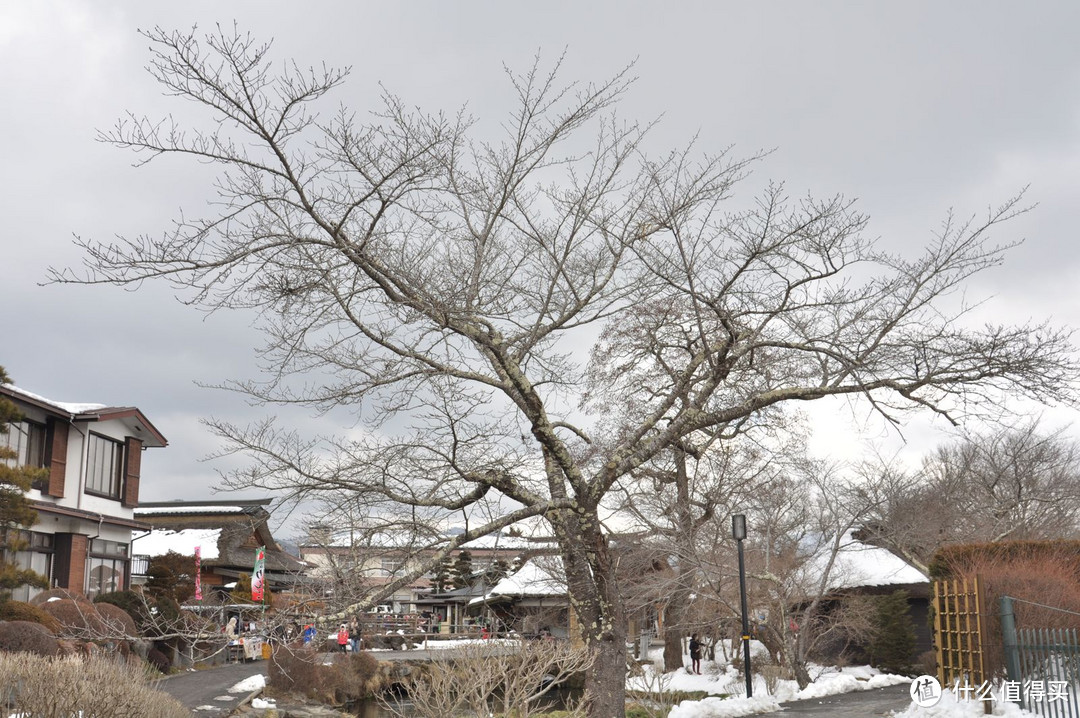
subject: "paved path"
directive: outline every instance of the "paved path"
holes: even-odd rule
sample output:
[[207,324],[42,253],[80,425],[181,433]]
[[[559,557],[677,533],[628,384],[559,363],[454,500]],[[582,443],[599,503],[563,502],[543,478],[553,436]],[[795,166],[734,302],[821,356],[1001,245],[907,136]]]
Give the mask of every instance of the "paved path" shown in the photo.
[[901,711],[907,708],[911,703],[908,683],[884,688],[784,703],[782,710],[764,715],[785,716],[828,716],[838,718],[868,718],[891,715],[895,711]]
[[[192,711],[201,706],[211,706],[220,707],[218,711],[203,710],[195,714],[202,716],[227,715],[247,694],[228,694],[228,688],[253,675],[260,674],[267,675],[269,668],[268,661],[260,660],[247,663],[235,663],[207,669],[176,674],[163,679],[156,685],[157,689],[172,695]],[[226,696],[232,697],[227,701],[214,699]]]
[[[244,698],[247,694],[229,694],[228,689],[248,677],[258,674],[268,675],[269,662],[260,660],[247,663],[229,664],[197,671],[191,671],[166,677],[158,683],[157,688],[177,698],[190,710],[206,706],[219,707],[218,711],[202,710],[195,714],[204,716],[225,715]],[[455,654],[445,649],[426,650],[414,649],[405,651],[376,651],[371,653],[378,661],[425,661],[445,659]],[[341,654],[329,653],[323,654],[325,660],[333,660]],[[231,695],[231,700],[215,700]]]

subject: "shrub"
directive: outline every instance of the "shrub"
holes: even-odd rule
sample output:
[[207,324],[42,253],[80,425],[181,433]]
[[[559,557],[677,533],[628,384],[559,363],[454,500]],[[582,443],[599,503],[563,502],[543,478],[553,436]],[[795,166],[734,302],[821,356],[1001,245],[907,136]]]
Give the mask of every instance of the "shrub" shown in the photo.
[[269,669],[269,680],[274,689],[287,693],[298,693],[314,697],[313,693],[318,691],[321,657],[312,648],[284,645],[275,649],[272,654]]
[[118,591],[100,594],[94,598],[94,603],[99,606],[102,604],[109,604],[121,608],[130,616],[137,619],[141,617],[145,611],[145,604],[141,595],[133,591]]
[[[41,656],[58,656],[61,652],[60,645],[56,638],[43,625],[33,622],[16,620],[0,623],[0,651],[12,653],[29,653]],[[0,682],[0,689],[8,685]]]
[[179,604],[167,594],[153,597],[131,591],[120,591],[103,594],[95,598],[94,604],[99,607],[104,604],[119,607],[133,620],[138,632],[143,635],[153,636],[173,632],[177,626],[178,619],[183,619],[185,629],[189,629],[189,621],[183,617]]
[[41,606],[47,603],[52,599],[61,599],[72,600],[86,603],[89,600],[80,592],[58,588],[54,588],[39,593],[30,599],[30,603],[36,606]]
[[908,594],[904,591],[900,590],[877,598],[874,634],[869,647],[872,664],[886,672],[903,673],[911,672],[916,639],[913,622],[908,611]]
[[376,659],[366,652],[337,656],[338,660],[328,665],[323,665],[324,657],[312,649],[286,645],[276,647],[271,657],[269,673],[270,685],[277,691],[301,694],[324,703],[339,705],[372,695],[381,686],[381,676]]
[[68,718],[79,715],[94,716],[98,718],[126,718],[130,716],[154,716],[158,718],[185,718],[191,715],[176,699],[154,689],[149,675],[144,667],[102,656],[90,658],[77,657],[45,658],[34,656],[13,656],[0,654],[0,685],[7,690],[9,702],[6,708],[9,713],[45,718]]
[[139,635],[138,629],[134,620],[128,612],[114,604],[102,602],[95,604],[95,608],[106,628],[109,635],[114,636],[119,633],[129,637],[135,637]]
[[[1014,605],[1018,627],[1049,629],[1079,629],[1080,623],[1076,618],[1080,611],[1080,541],[1020,541],[947,546],[939,550],[931,564],[931,571],[935,577],[970,580],[980,578],[983,606],[983,628],[987,636],[1001,636],[999,601],[1004,594],[1020,600]],[[984,646],[984,664],[987,675],[1002,675],[1004,671],[1004,657],[1000,641],[989,641]]]
[[91,637],[105,635],[107,629],[96,609],[94,604],[84,601],[77,601],[69,599],[49,601],[41,605],[42,609],[57,619],[62,626],[61,634],[69,636]]
[[162,674],[168,674],[171,669],[171,662],[165,654],[157,648],[150,648],[147,652],[146,659],[149,664]]
[[323,679],[325,692],[333,695],[333,703],[340,704],[356,701],[373,694],[380,686],[381,682],[377,660],[368,652],[350,653],[342,656],[330,666],[321,666],[325,675]]
[[39,607],[29,603],[11,600],[0,603],[0,621],[28,621],[42,625],[51,633],[56,634],[60,632],[61,626],[57,619]]

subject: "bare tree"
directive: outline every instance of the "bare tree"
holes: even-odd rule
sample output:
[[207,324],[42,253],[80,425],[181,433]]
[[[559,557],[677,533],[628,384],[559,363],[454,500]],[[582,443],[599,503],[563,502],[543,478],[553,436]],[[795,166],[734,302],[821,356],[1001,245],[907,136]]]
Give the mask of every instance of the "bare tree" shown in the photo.
[[711,636],[715,633],[716,616],[703,626],[690,609],[691,597],[708,584],[728,584],[734,575],[727,560],[714,560],[731,552],[729,516],[739,508],[750,505],[754,495],[770,486],[786,472],[795,471],[798,463],[805,460],[805,447],[797,430],[805,427],[791,426],[791,416],[764,430],[716,441],[707,436],[692,437],[633,472],[632,481],[619,483],[614,493],[621,514],[631,517],[648,537],[653,552],[662,553],[672,570],[652,574],[653,592],[663,607],[665,670],[672,671],[681,665],[685,637],[696,631]]
[[[962,328],[954,293],[970,276],[1001,261],[1005,248],[988,244],[988,230],[1022,210],[1017,197],[971,222],[950,217],[920,256],[909,260],[879,252],[864,233],[867,220],[845,198],[791,200],[775,185],[746,210],[725,211],[733,189],[752,161],[685,150],[650,159],[644,148],[647,126],[621,121],[612,112],[631,82],[627,71],[597,85],[559,85],[556,69],[509,75],[518,105],[502,124],[502,140],[474,139],[468,116],[419,113],[391,94],[367,123],[345,109],[319,119],[315,105],[345,80],[346,71],[271,67],[269,47],[222,29],[205,38],[157,29],[145,33],[152,46],[149,70],[168,93],[193,101],[212,115],[205,132],[132,115],[101,137],[146,159],[181,155],[220,167],[215,207],[206,219],[182,218],[163,236],[84,242],[88,274],[53,271],[56,281],[128,284],[158,277],[172,282],[189,302],[212,308],[255,307],[265,321],[267,380],[232,384],[256,400],[352,410],[379,429],[357,439],[307,439],[268,422],[244,428],[216,420],[211,426],[252,464],[229,479],[229,486],[283,490],[296,499],[331,490],[351,492],[375,511],[413,523],[468,519],[468,530],[431,554],[436,562],[463,542],[529,517],[544,517],[559,544],[583,638],[598,657],[589,670],[589,715],[606,717],[623,713],[626,629],[612,552],[600,516],[606,496],[640,467],[693,434],[721,435],[786,403],[837,395],[862,396],[893,421],[912,408],[954,416],[1007,389],[1042,400],[1072,398],[1076,372],[1067,333],[1044,326]],[[591,360],[583,363],[579,349],[595,336]]]
[[865,467],[867,493],[875,495],[877,510],[867,521],[859,536],[887,547],[926,572],[935,550],[948,543],[1018,539],[1073,538],[1080,530],[1080,445],[1062,430],[1042,431],[1037,420],[970,434],[942,446],[924,460],[920,468],[910,472],[881,460]]
[[[807,664],[817,648],[831,642],[866,638],[871,630],[870,613],[857,601],[849,602],[841,595],[862,577],[855,575],[844,554],[859,544],[851,535],[873,508],[857,480],[836,466],[805,460],[760,486],[744,507],[753,530],[746,541],[747,585],[750,609],[756,614],[757,635],[778,665],[790,672],[803,688],[811,682]],[[730,548],[722,545],[713,570],[705,574],[717,598],[735,612],[738,608]],[[758,622],[757,614],[766,619]]]
[[[494,715],[527,718],[545,713],[552,700],[554,691],[587,669],[595,658],[588,649],[562,641],[531,641],[516,647],[480,645],[447,650],[441,660],[429,662],[424,669],[415,672],[409,688],[409,705],[407,710],[384,695],[382,705],[394,716],[420,716],[424,718],[442,718],[463,714],[464,710],[476,716]],[[580,718],[586,714],[578,704],[566,711],[567,718]]]

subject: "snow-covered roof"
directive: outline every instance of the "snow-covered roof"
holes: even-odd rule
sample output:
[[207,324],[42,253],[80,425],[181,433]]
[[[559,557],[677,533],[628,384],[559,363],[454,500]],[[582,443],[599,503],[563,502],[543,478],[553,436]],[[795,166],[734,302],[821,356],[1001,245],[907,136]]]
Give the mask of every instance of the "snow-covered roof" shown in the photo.
[[544,556],[527,560],[517,572],[500,580],[486,595],[472,600],[470,604],[480,603],[499,597],[533,597],[566,595],[567,589],[564,570],[561,558],[557,556]]
[[196,547],[201,547],[201,559],[215,559],[219,557],[218,541],[222,531],[219,527],[210,529],[184,529],[180,530],[154,529],[149,534],[135,538],[133,542],[132,553],[151,556],[151,557],[164,555],[171,551],[186,556],[193,556]]
[[165,515],[202,513],[211,514],[244,513],[248,507],[232,505],[209,505],[203,506],[179,505],[177,506],[157,506],[134,509],[134,514],[138,517],[144,517],[158,515]]
[[461,549],[519,550],[523,550],[536,547],[536,542],[521,536],[516,536],[497,534],[490,534],[469,541],[462,545]]
[[[443,540],[432,536],[414,536],[405,531],[368,533],[344,530],[334,532],[326,542],[326,546],[338,548],[383,548],[420,550],[439,548],[447,541],[453,538],[453,534],[446,534]],[[521,536],[514,536],[506,534],[490,534],[468,541],[460,546],[458,550],[482,550],[523,551],[537,548],[538,542],[543,544],[543,539],[534,540]],[[323,544],[312,542],[307,545],[319,546]]]
[[109,407],[105,404],[89,403],[59,402],[30,392],[10,384],[3,384],[2,386],[27,398],[56,408],[66,413],[74,415],[98,411]]
[[129,426],[141,440],[144,447],[162,447],[167,445],[167,440],[136,407],[120,407],[94,403],[59,402],[27,391],[11,384],[1,384],[0,391],[49,412],[66,416],[70,419],[77,419],[81,421],[120,420]]
[[[839,547],[826,585],[829,591],[861,587],[929,583],[928,577],[920,571],[886,549],[863,543],[853,538],[850,532],[845,535]],[[816,583],[826,568],[832,544],[827,541],[808,563],[806,574],[809,581]]]

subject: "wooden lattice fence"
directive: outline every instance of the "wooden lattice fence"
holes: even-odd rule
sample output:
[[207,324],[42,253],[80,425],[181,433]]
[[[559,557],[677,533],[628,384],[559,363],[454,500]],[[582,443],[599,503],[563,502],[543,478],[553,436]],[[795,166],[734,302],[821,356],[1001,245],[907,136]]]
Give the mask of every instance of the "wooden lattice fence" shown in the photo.
[[978,576],[971,580],[963,579],[935,581],[933,585],[934,638],[939,680],[942,686],[953,686],[958,680],[962,685],[979,686],[987,679],[984,651],[986,621],[987,615],[984,611],[985,601]]

